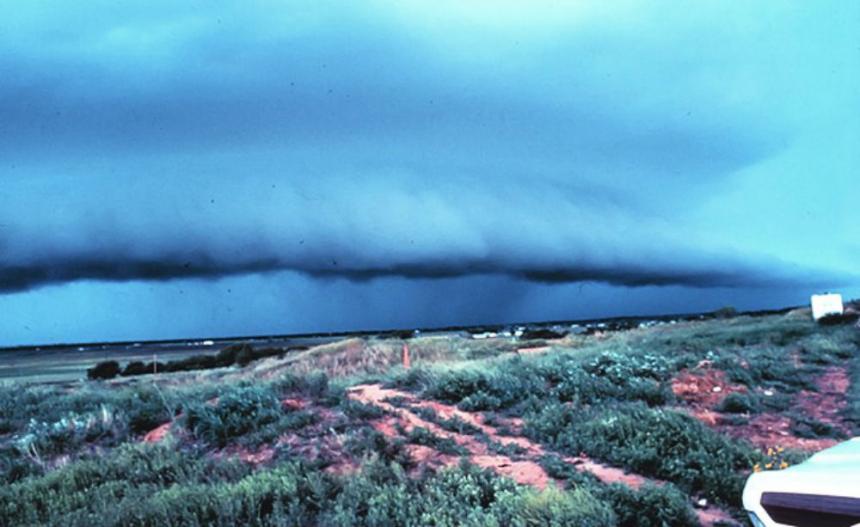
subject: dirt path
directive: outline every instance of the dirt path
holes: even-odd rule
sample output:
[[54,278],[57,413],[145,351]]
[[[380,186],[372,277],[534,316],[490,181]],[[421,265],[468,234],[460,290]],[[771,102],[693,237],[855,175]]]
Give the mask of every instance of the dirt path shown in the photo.
[[[838,440],[826,437],[818,438],[798,437],[792,430],[793,419],[780,413],[768,412],[754,414],[743,424],[732,423],[733,417],[715,410],[728,394],[749,391],[746,387],[728,382],[723,371],[712,369],[710,363],[703,361],[695,369],[682,371],[672,382],[672,389],[677,398],[685,404],[675,409],[686,412],[710,427],[731,437],[746,440],[762,449],[779,446],[810,451],[819,451],[837,444]],[[844,367],[835,366],[827,368],[816,380],[817,391],[801,390],[794,398],[792,408],[817,421],[829,424],[846,433],[850,431],[841,416],[846,404],[845,395],[850,385],[848,373]],[[800,366],[799,354],[795,353],[792,359]]]
[[[374,428],[388,437],[395,438],[400,436],[399,429],[408,433],[416,427],[425,428],[438,437],[452,440],[467,451],[469,462],[490,469],[519,483],[542,489],[559,483],[546,473],[537,460],[548,452],[541,446],[524,437],[504,435],[496,427],[486,424],[482,414],[463,411],[453,406],[433,401],[420,400],[412,394],[398,390],[384,388],[377,384],[355,386],[348,390],[349,397],[360,402],[378,407],[389,414],[372,422]],[[604,483],[620,483],[637,489],[646,483],[661,485],[665,482],[654,480],[594,461],[584,456],[559,456],[562,460],[582,472],[590,473]],[[520,449],[521,454],[510,456],[492,452],[488,443],[477,436],[450,431],[414,413],[411,408],[427,408],[433,410],[438,417],[447,420],[456,418],[476,428],[492,442],[502,445],[514,445]],[[427,446],[409,445],[409,452],[419,463],[434,466],[455,466],[460,460],[457,456],[442,454]],[[725,511],[712,507],[696,510],[700,522],[706,527],[721,522],[734,523]],[[398,400],[404,404],[392,404],[391,400]],[[522,425],[513,419],[515,425]]]
[[845,432],[849,431],[844,422],[841,415],[847,404],[846,397],[851,381],[847,370],[843,367],[832,366],[826,369],[816,380],[817,391],[802,390],[798,397],[798,405],[804,413],[819,421],[833,425]]

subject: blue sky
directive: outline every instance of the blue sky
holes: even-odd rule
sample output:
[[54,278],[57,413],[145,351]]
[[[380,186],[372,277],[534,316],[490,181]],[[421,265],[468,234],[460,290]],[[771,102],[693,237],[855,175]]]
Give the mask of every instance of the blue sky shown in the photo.
[[728,304],[754,309],[800,303],[813,291],[833,288],[858,297],[860,119],[860,5],[853,2],[698,2],[681,8],[674,2],[480,2],[172,2],[122,3],[4,2],[0,31],[0,345],[68,341],[208,336],[550,319],[705,310]]

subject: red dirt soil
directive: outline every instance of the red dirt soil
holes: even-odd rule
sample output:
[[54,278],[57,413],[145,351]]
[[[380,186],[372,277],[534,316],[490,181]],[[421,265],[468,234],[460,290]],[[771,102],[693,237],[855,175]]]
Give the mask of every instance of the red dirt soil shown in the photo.
[[763,413],[750,418],[748,423],[735,426],[725,425],[717,427],[722,433],[738,439],[744,439],[763,450],[777,446],[815,452],[833,446],[840,441],[829,438],[810,439],[797,437],[791,433],[790,428],[792,422],[790,418],[781,415],[770,413]]
[[168,422],[163,424],[148,432],[143,438],[143,442],[148,443],[156,443],[162,441],[168,434],[171,428],[172,422]]
[[710,361],[701,361],[693,371],[683,370],[672,381],[671,388],[676,397],[690,405],[712,409],[721,403],[728,394],[738,392],[747,392],[747,387],[730,383],[722,370],[712,369]]
[[847,431],[840,414],[846,406],[846,400],[845,396],[850,386],[850,378],[845,368],[839,367],[830,367],[816,380],[817,392],[802,390],[797,399],[796,404],[805,414],[819,421],[831,424]]
[[[415,427],[423,427],[439,437],[451,439],[469,452],[468,458],[473,464],[490,469],[519,483],[543,489],[549,485],[558,483],[546,473],[537,460],[546,453],[544,448],[524,437],[514,437],[501,434],[498,429],[485,423],[483,414],[465,412],[453,406],[433,401],[424,401],[407,392],[384,388],[377,384],[355,386],[348,390],[349,397],[362,403],[377,406],[390,414],[372,422],[373,428],[390,438],[399,437],[398,428],[408,432]],[[399,398],[414,407],[431,408],[442,419],[458,418],[476,427],[492,441],[502,444],[516,444],[525,452],[514,459],[509,456],[492,453],[486,444],[474,436],[447,431],[436,424],[420,417],[408,409],[395,406],[388,402],[389,398]],[[561,456],[562,460],[581,471],[591,473],[604,483],[620,483],[637,489],[646,483],[661,485],[665,482],[654,480],[594,461],[584,456],[573,457]],[[435,467],[456,465],[459,461],[458,457],[440,453],[427,446],[409,445],[409,452],[418,463]],[[725,511],[712,507],[695,510],[700,522],[707,527],[719,522],[734,523]],[[521,428],[521,420],[509,419],[510,424],[517,429]]]
[[244,447],[238,446],[230,446],[219,451],[212,456],[216,458],[227,458],[236,457],[248,464],[257,465],[266,463],[272,460],[275,455],[275,450],[271,447],[263,447],[259,450],[255,452],[251,451]]
[[286,398],[281,401],[281,405],[283,410],[290,411],[294,411],[303,409],[307,404],[306,402],[300,399],[294,398]]
[[[685,411],[705,424],[731,437],[746,440],[763,449],[779,446],[810,451],[818,451],[835,445],[840,441],[829,438],[801,438],[794,435],[791,430],[792,420],[788,417],[774,413],[764,413],[751,416],[746,424],[728,424],[725,414],[713,409],[730,393],[747,391],[746,387],[732,384],[726,380],[724,372],[713,369],[708,361],[703,361],[692,371],[683,370],[672,382],[673,393],[687,405],[679,410]],[[851,382],[845,367],[828,367],[816,381],[818,392],[803,390],[796,395],[793,407],[809,417],[832,425],[844,431],[849,431],[840,415],[846,404],[845,395]],[[798,361],[800,355],[792,354]]]

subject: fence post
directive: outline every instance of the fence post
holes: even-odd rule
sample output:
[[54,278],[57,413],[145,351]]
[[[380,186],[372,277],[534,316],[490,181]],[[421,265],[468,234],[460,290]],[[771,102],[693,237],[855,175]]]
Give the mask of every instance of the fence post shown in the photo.
[[404,343],[403,346],[402,356],[402,360],[404,368],[409,369],[411,365],[410,359],[409,352],[408,344]]

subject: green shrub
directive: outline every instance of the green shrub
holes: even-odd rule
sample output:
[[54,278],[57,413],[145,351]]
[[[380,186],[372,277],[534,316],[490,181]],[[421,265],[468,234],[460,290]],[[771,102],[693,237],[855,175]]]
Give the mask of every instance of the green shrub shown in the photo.
[[729,413],[754,413],[758,411],[760,407],[758,399],[755,395],[748,393],[734,392],[727,395],[722,401],[718,407],[718,411]]
[[94,380],[101,379],[111,379],[116,377],[120,372],[120,367],[117,361],[102,361],[87,370],[87,377]]
[[133,376],[154,373],[153,367],[151,363],[148,364],[141,361],[132,361],[127,364],[123,369],[121,373],[122,376]]
[[255,360],[266,357],[282,355],[287,351],[281,348],[267,348],[256,350],[248,343],[235,344],[222,349],[215,354],[200,354],[173,361],[153,363],[153,362],[146,363],[139,361],[129,362],[121,372],[122,376],[132,376],[150,374],[158,372],[176,372],[191,371],[229,367],[235,364],[243,367]]
[[549,398],[586,404],[601,402],[607,400],[640,400],[650,405],[664,404],[673,398],[667,382],[678,366],[667,359],[651,354],[633,355],[614,352],[605,352],[598,355],[583,357],[567,354],[559,354],[530,361],[515,357],[502,362],[487,370],[467,369],[437,374],[423,395],[451,403],[457,403],[460,408],[470,411],[507,409],[520,404],[541,406]]
[[339,406],[342,412],[347,416],[353,419],[360,420],[370,420],[379,418],[385,415],[385,411],[377,406],[362,403],[349,398],[344,398],[341,402]]
[[451,403],[460,403],[461,407],[467,410],[489,410],[508,407],[522,400],[524,393],[526,378],[512,375],[506,372],[488,372],[468,369],[454,371],[440,377],[429,389],[426,394],[433,398]]
[[415,468],[415,462],[404,448],[405,442],[401,439],[391,441],[383,434],[369,427],[363,427],[347,436],[344,447],[345,451],[354,458],[361,459],[377,458],[386,463],[395,463],[405,469]]
[[244,348],[237,353],[235,357],[235,363],[241,367],[245,367],[256,359],[253,349],[249,346]]
[[600,498],[609,502],[617,517],[617,527],[662,527],[666,526],[681,527],[698,527],[700,523],[689,503],[689,499],[676,488],[669,484],[660,486],[647,484],[636,490],[621,484],[615,484],[605,487],[604,491],[598,494]]
[[417,366],[409,369],[404,372],[401,372],[391,375],[384,386],[388,388],[395,388],[416,391],[421,391],[429,389],[435,382],[437,377],[436,373],[428,369]]
[[605,485],[590,473],[584,472],[565,462],[555,455],[546,455],[541,458],[540,464],[552,478],[566,481],[569,487],[586,489],[614,512],[617,527],[631,527],[698,526],[699,524],[686,496],[670,483],[658,486],[649,483],[638,489],[634,489],[622,484]]
[[577,488],[567,492],[560,491],[549,485],[543,492],[526,492],[515,515],[522,521],[521,525],[539,527],[564,527],[569,526],[592,527],[618,525],[618,521],[611,508],[583,488]]
[[460,434],[476,435],[482,433],[479,428],[463,420],[455,415],[450,418],[444,418],[438,415],[431,407],[421,406],[410,406],[410,411],[428,421],[436,424],[445,430]]
[[413,427],[406,435],[406,440],[410,443],[431,447],[441,453],[458,456],[467,455],[468,451],[463,447],[459,445],[451,438],[437,436],[427,429],[422,427]]
[[15,445],[21,452],[36,458],[67,453],[76,451],[85,443],[90,443],[98,441],[112,445],[117,444],[127,437],[127,424],[123,416],[103,405],[98,412],[87,414],[70,413],[57,421],[49,422],[31,420],[25,433],[15,439]]
[[608,527],[614,524],[614,516],[608,508],[584,490],[565,492],[551,490],[538,492],[469,465],[446,469],[417,480],[408,479],[400,468],[371,463],[356,477],[349,479],[330,507],[319,519],[320,526],[383,526],[394,525],[417,526],[429,525],[448,526],[551,526],[574,525],[585,527]]
[[743,384],[751,388],[759,386],[771,388],[781,392],[794,393],[802,389],[815,390],[815,385],[807,368],[795,366],[792,361],[787,359],[787,351],[784,349],[769,347],[749,349],[741,357],[725,354],[715,361],[715,366],[726,371],[727,377],[730,381]]
[[226,445],[231,439],[241,436],[278,420],[282,413],[280,402],[271,390],[260,387],[245,387],[232,390],[220,397],[215,405],[197,403],[186,407],[184,411],[185,416],[184,421],[186,426],[196,437],[220,446]]
[[40,469],[34,462],[18,449],[13,446],[0,446],[0,485],[13,483],[29,476],[39,473]]
[[306,375],[297,375],[289,373],[285,373],[273,383],[272,388],[279,393],[286,395],[301,395],[316,399],[323,399],[331,396],[333,392],[330,388],[328,378],[325,373],[319,372]]
[[128,394],[129,399],[125,404],[129,427],[133,434],[144,434],[172,419],[174,413],[169,404],[155,388],[149,387],[133,387]]
[[660,409],[652,409],[640,404],[633,404],[609,409],[578,410],[562,405],[552,405],[528,417],[525,429],[527,435],[561,450],[574,454],[584,452],[594,457],[645,475],[674,482],[687,492],[703,494],[710,499],[733,505],[737,504],[744,481],[743,471],[749,470],[759,456],[751,447],[730,440],[709,429],[688,415]]
[[737,309],[732,306],[725,306],[714,311],[712,314],[715,318],[720,319],[725,319],[737,317],[738,313]]
[[823,437],[832,438],[837,438],[842,439],[846,437],[846,434],[831,424],[803,416],[795,415],[792,421],[790,429],[795,436],[803,438],[814,439]]

